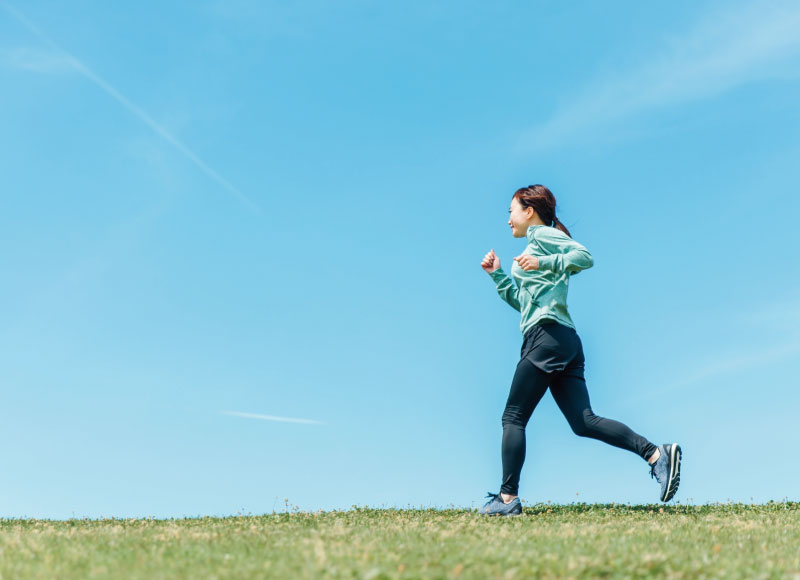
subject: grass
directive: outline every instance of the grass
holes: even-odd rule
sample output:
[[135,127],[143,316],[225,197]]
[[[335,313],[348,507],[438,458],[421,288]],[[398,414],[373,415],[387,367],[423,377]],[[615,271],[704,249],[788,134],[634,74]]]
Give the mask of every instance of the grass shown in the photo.
[[295,510],[277,514],[220,518],[67,520],[0,519],[0,578],[365,578],[652,578],[800,578],[800,503],[784,501],[758,505],[720,504],[694,506],[550,504],[527,505],[523,517],[490,519],[464,509],[436,510],[358,508],[342,511],[308,513]]

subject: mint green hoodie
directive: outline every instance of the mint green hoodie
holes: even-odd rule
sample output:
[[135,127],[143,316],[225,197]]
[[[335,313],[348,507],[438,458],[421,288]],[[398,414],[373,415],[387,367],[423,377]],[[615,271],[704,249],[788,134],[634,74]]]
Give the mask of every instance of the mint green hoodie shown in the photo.
[[546,319],[574,328],[574,324],[567,310],[567,293],[570,276],[593,266],[593,258],[586,248],[556,228],[540,225],[529,226],[526,235],[528,244],[523,253],[539,257],[539,270],[525,270],[515,261],[510,272],[517,287],[505,272],[500,268],[489,274],[496,284],[499,296],[515,309],[521,312],[521,328],[523,335],[534,325]]

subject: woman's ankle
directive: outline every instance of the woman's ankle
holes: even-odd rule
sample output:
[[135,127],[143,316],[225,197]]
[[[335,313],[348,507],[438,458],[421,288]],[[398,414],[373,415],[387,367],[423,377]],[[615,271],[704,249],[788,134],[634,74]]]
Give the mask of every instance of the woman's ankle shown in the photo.
[[509,503],[514,500],[518,496],[515,494],[509,494],[503,493],[501,492],[500,496],[504,503],[508,504]]

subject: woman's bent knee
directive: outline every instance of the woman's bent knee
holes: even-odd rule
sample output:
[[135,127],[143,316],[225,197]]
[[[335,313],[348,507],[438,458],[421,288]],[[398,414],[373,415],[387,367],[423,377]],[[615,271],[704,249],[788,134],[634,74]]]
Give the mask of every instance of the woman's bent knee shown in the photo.
[[580,416],[569,422],[574,433],[579,436],[584,437],[591,436],[595,422],[596,417],[591,409],[585,409]]
[[502,418],[502,426],[505,427],[511,425],[525,427],[525,422],[524,417],[521,409],[514,406],[508,406],[504,411]]

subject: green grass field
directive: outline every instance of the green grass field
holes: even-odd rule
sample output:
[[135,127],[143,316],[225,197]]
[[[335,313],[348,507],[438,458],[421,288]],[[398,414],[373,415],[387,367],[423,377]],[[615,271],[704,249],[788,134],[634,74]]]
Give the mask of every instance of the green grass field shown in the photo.
[[367,509],[312,513],[298,512],[225,518],[65,520],[0,519],[0,573],[3,579],[30,578],[401,578],[632,578],[641,577],[695,578],[800,578],[800,503],[785,501],[760,505],[726,504],[692,506],[564,505],[527,505],[522,517],[487,519],[467,510]]

